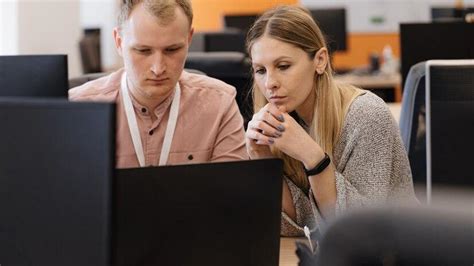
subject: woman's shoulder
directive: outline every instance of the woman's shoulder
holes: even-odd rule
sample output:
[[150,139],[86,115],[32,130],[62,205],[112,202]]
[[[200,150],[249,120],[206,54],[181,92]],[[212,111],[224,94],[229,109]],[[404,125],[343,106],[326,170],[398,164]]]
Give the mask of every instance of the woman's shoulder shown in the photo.
[[386,126],[393,125],[395,122],[393,117],[387,104],[379,97],[370,91],[366,91],[366,92],[362,94],[355,98],[349,107],[346,114],[345,119],[345,127],[373,127]]
[[383,150],[387,150],[387,143],[391,142],[398,132],[398,126],[393,117],[386,103],[380,98],[374,94],[367,91],[353,100],[346,114],[343,127],[341,131],[339,139],[334,151],[334,156],[339,159],[339,162],[343,162],[349,158],[356,147],[360,147],[363,151],[361,152],[369,156],[375,152],[378,153]]

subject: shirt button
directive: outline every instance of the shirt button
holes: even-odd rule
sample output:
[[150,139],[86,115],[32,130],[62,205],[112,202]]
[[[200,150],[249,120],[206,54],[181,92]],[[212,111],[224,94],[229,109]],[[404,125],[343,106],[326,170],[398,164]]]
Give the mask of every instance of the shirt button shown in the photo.
[[149,133],[149,135],[153,135],[153,130],[151,130],[147,133]]
[[141,110],[142,113],[146,113],[147,111],[147,109],[143,107]]
[[188,160],[193,160],[193,155],[191,154],[189,155],[188,156]]

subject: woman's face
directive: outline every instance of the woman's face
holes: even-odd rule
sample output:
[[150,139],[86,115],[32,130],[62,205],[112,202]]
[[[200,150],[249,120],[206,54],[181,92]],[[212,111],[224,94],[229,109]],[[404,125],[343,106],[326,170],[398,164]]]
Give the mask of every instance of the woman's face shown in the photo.
[[307,53],[300,48],[265,35],[252,44],[251,51],[252,63],[255,83],[259,89],[269,102],[284,108],[285,112],[290,112],[294,110],[307,109],[302,111],[307,111],[313,108],[313,97],[308,97],[313,95],[314,80],[316,69],[315,59],[310,59]]

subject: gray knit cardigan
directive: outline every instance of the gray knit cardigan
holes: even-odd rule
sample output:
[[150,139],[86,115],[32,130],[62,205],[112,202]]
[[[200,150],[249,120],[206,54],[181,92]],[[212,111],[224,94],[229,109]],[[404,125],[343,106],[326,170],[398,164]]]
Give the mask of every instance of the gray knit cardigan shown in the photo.
[[[415,202],[412,177],[409,162],[400,135],[399,128],[385,102],[371,92],[367,92],[357,97],[352,103],[345,118],[339,141],[335,146],[332,159],[336,169],[336,183],[337,199],[335,213],[337,217],[350,210],[399,201]],[[312,190],[307,194],[293,183],[290,179],[285,178],[291,192],[296,211],[296,221],[292,220],[286,213],[282,212],[281,227],[281,236],[304,236],[303,228],[306,224],[312,231],[324,229],[328,222],[323,219],[313,199]]]

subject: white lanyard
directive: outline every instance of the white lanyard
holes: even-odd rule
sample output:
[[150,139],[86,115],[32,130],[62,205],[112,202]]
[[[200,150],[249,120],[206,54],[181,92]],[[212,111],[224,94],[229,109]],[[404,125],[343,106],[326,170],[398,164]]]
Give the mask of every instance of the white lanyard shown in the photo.
[[[121,86],[122,96],[124,104],[124,108],[128,123],[133,143],[138,160],[141,167],[145,167],[145,158],[142,144],[139,130],[134,110],[131,99],[129,93],[126,75],[125,71],[122,76],[121,82]],[[181,95],[179,84],[176,84],[174,96],[171,106],[169,117],[162,148],[159,163],[160,166],[165,165],[167,162],[172,141],[175,129],[179,111],[180,97],[180,93]]]

